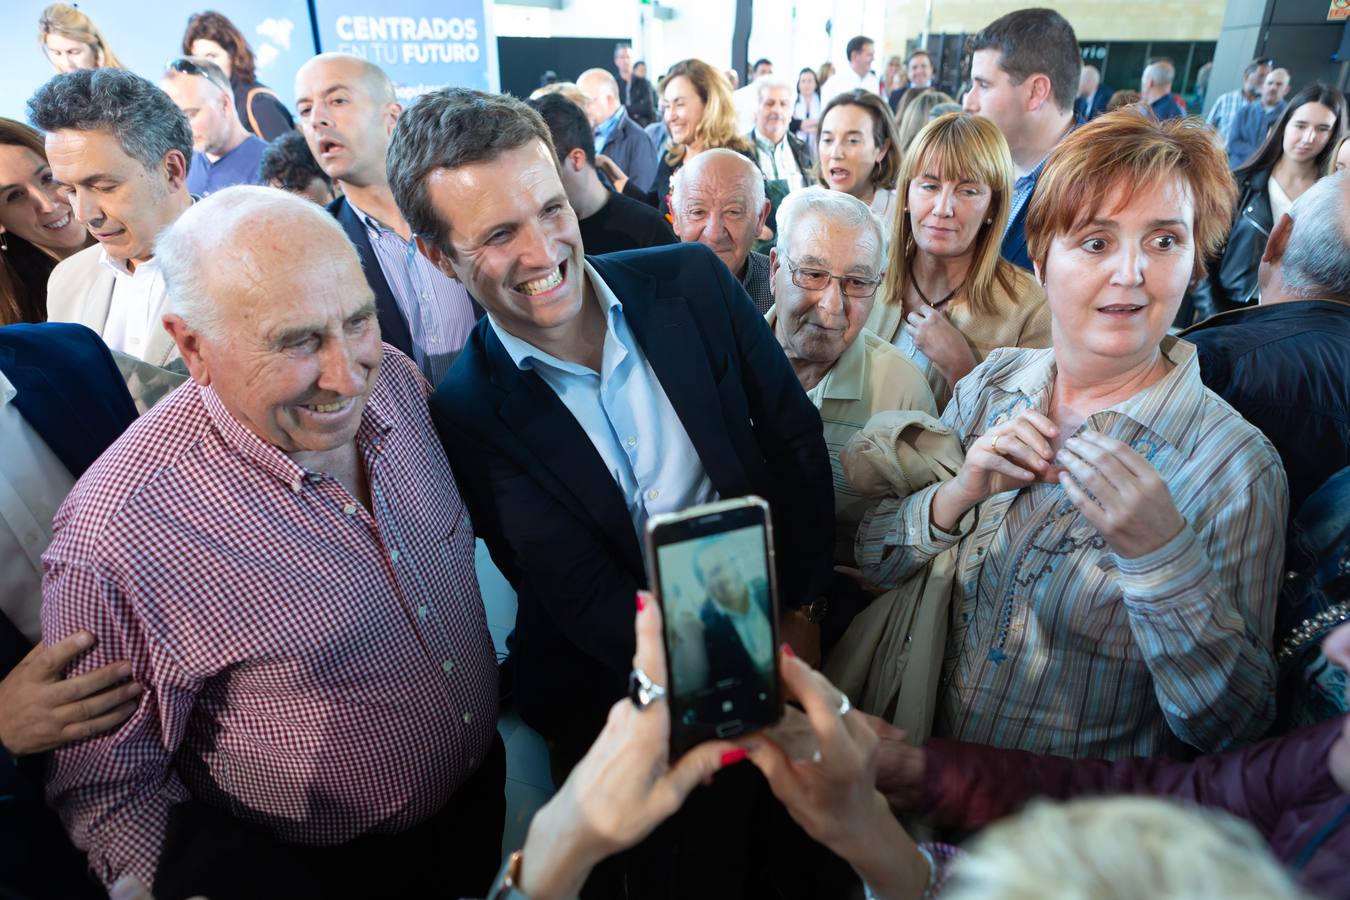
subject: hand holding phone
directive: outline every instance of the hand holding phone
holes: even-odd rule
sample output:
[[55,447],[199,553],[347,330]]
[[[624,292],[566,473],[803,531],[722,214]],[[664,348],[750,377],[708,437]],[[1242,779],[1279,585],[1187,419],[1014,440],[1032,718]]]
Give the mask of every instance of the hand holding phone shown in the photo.
[[664,618],[663,636],[669,664],[667,697],[671,718],[671,752],[676,757],[699,742],[742,734],[775,723],[783,713],[777,666],[778,628],[777,594],[769,505],[757,496],[709,504],[651,518],[647,530],[648,569]]

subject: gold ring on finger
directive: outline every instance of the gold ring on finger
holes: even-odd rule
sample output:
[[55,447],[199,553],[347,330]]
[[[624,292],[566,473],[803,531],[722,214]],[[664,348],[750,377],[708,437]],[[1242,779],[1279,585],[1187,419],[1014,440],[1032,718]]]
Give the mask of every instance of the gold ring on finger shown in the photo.
[[998,446],[998,442],[1001,435],[995,435],[992,440],[991,445],[991,451],[995,454],[999,454]]

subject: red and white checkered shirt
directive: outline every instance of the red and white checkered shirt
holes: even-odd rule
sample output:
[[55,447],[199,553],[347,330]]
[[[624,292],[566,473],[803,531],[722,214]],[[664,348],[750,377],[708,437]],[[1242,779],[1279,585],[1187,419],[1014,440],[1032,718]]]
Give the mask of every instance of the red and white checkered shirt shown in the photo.
[[230,416],[212,388],[185,383],[131,427],[78,482],[55,519],[55,537],[45,556],[43,635],[50,644],[83,627],[97,635],[97,646],[74,667],[77,673],[126,657],[146,691],[133,718],[108,735],[55,751],[47,794],[105,884],[127,873],[153,885],[169,808],[191,796],[268,827],[280,840],[329,846],[368,832],[400,832],[436,813],[488,752],[497,713],[495,658],[476,579],[472,528],[426,406],[428,387],[411,361],[388,345],[355,440],[369,479],[373,513],[329,475],[306,470]]

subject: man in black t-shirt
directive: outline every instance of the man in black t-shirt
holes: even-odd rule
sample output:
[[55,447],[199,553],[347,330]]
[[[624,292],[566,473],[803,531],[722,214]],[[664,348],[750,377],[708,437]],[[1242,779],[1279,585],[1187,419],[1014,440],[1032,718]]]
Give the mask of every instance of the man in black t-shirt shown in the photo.
[[600,180],[594,164],[594,138],[588,118],[582,109],[560,94],[551,94],[529,102],[548,126],[561,167],[561,179],[570,204],[578,217],[583,246],[586,253],[592,255],[678,243],[669,223],[655,208],[608,189]]

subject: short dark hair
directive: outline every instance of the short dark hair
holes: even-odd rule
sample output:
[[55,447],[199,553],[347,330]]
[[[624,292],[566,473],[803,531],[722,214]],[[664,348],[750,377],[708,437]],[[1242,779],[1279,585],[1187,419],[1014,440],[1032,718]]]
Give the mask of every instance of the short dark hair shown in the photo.
[[556,154],[560,162],[575,149],[583,150],[588,164],[595,165],[594,135],[586,114],[574,103],[558,92],[525,102],[528,106],[538,112],[549,129]]
[[863,35],[859,35],[850,39],[846,46],[846,58],[851,60],[855,54],[861,52],[866,45],[876,43],[870,38]]
[[187,118],[163,90],[148,80],[125,69],[99,68],[56,75],[36,91],[27,104],[30,121],[40,130],[48,133],[59,130],[92,131],[105,130],[113,134],[126,154],[136,159],[149,170],[156,169],[169,150],[178,150],[189,164],[193,154],[193,136]]
[[1061,111],[1072,111],[1077,92],[1082,63],[1075,33],[1069,22],[1055,10],[1044,8],[1029,8],[1014,11],[996,20],[977,33],[970,44],[971,52],[994,50],[1001,54],[1000,65],[1018,85],[1034,74],[1043,74],[1049,78],[1056,105]]
[[931,55],[926,49],[919,48],[912,51],[905,60],[907,66],[913,59],[919,56],[923,56],[929,59],[930,64],[933,64],[933,60]]
[[751,74],[762,65],[768,65],[772,66],[773,64],[771,60],[767,58],[761,58],[756,60],[751,67]]
[[234,86],[251,85],[256,82],[256,60],[246,38],[230,19],[218,12],[208,11],[190,16],[182,41],[182,54],[187,55],[192,54],[192,44],[201,39],[213,41],[228,53],[231,59],[231,81]]
[[615,43],[614,53],[617,57],[618,52],[623,49],[627,49],[631,50],[632,48],[631,42],[623,41]]
[[1251,75],[1263,66],[1273,66],[1273,60],[1266,58],[1255,58],[1244,67],[1244,77]]
[[427,177],[437,169],[451,169],[487,161],[539,139],[555,154],[548,126],[536,111],[512,96],[454,87],[436,90],[422,95],[398,119],[387,154],[386,170],[393,197],[413,233],[453,256],[445,224],[436,216],[426,186]]
[[304,191],[316,178],[331,186],[331,180],[314,159],[304,135],[299,131],[289,130],[272,141],[263,150],[260,167],[260,177],[265,184],[274,184],[292,192]]

